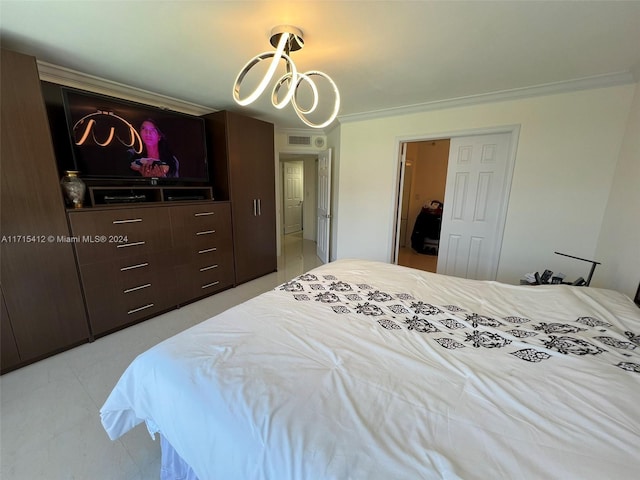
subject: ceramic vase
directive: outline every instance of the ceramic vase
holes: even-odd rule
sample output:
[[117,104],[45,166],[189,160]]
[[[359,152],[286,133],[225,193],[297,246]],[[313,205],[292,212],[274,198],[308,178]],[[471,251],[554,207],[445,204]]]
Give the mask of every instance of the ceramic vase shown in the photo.
[[82,208],[86,190],[86,186],[83,180],[78,175],[79,171],[66,171],[64,177],[61,178],[61,183],[68,205],[74,208]]

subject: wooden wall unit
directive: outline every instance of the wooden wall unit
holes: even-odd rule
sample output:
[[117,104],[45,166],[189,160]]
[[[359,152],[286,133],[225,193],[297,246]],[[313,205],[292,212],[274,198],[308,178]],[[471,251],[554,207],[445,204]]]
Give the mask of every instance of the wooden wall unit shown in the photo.
[[[277,270],[276,259],[274,125],[230,112],[217,112],[204,117],[209,137],[211,185],[187,187],[147,187],[89,186],[89,208],[65,210],[49,123],[35,58],[1,49],[1,181],[0,224],[1,374],[197,299]],[[111,204],[111,198],[129,190],[145,199],[142,203]]]
[[215,196],[230,199],[232,203],[232,216],[235,259],[235,278],[237,285],[277,270],[275,176],[274,129],[273,124],[227,111],[221,111],[204,116],[206,124],[210,147],[209,157],[216,160],[211,164],[212,178]]
[[1,66],[1,175],[0,224],[1,284],[6,308],[2,310],[2,334],[12,332],[20,361],[16,363],[3,355],[1,368],[3,372],[89,340],[90,336],[72,245],[57,241],[59,237],[68,237],[69,233],[49,129],[35,58],[3,49],[0,54]]

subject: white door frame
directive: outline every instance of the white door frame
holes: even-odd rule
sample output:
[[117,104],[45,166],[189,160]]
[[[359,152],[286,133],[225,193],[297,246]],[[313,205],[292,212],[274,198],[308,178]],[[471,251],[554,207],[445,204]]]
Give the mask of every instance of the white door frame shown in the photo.
[[408,141],[403,141],[399,143],[399,152],[397,180],[396,204],[395,219],[395,234],[392,243],[392,262],[396,264],[398,263],[400,244],[402,218],[403,200],[404,190],[403,186],[406,178],[405,172],[406,168],[406,157],[407,143],[411,143]]
[[[282,162],[286,161],[284,157],[291,155],[298,157],[315,157],[316,161],[319,153],[323,150],[311,150],[307,152],[303,152],[293,149],[286,149],[280,150],[276,149],[274,153],[276,170],[275,179],[276,201],[276,235],[277,255],[280,256],[282,252],[282,242],[284,219],[283,185]],[[314,207],[312,215],[308,211],[306,215],[303,211],[303,225],[307,219],[307,226],[311,221],[315,226],[316,216]],[[317,182],[317,174],[314,174],[314,184],[307,184],[312,191],[314,199],[317,194],[316,188]],[[308,201],[310,209],[313,206]],[[305,170],[308,168],[305,165]],[[306,193],[303,198],[306,198]]]
[[395,214],[395,234],[390,255],[392,263],[398,264],[402,200],[402,187],[405,165],[403,155],[403,146],[407,143],[461,137],[502,133],[511,133],[510,149],[508,153],[504,190],[503,201],[500,207],[498,226],[497,230],[496,261],[492,273],[492,279],[496,279],[506,220],[506,216],[514,170],[520,130],[520,125],[511,125],[481,128],[449,132],[432,133],[421,135],[415,135],[396,137],[397,164],[396,183],[398,190],[396,197]]
[[318,155],[317,177],[318,181],[317,193],[318,197],[317,206],[317,213],[316,248],[317,255],[324,264],[329,263],[330,259],[331,227],[331,223],[332,207],[331,203],[332,157],[332,148],[328,148]]

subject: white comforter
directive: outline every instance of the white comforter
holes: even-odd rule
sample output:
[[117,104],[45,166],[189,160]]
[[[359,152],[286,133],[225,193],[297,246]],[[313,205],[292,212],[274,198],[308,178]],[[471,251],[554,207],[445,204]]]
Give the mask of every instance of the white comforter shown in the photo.
[[640,476],[640,310],[626,297],[613,291],[571,286],[518,286],[458,279],[376,262],[342,260],[323,266],[298,279],[229,310],[167,340],[139,356],[125,372],[101,410],[103,426],[113,440],[144,420],[151,432],[160,432],[202,480],[273,479],[546,479],[631,479]]

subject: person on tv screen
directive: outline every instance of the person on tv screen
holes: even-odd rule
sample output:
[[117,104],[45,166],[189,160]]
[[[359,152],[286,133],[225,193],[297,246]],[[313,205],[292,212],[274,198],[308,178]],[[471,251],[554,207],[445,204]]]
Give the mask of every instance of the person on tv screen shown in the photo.
[[131,161],[130,168],[145,177],[161,178],[168,177],[179,177],[179,163],[177,159],[173,154],[164,135],[154,120],[150,119],[145,119],[140,126],[140,134],[143,144],[143,148],[141,153],[137,154],[131,150],[133,160]]

